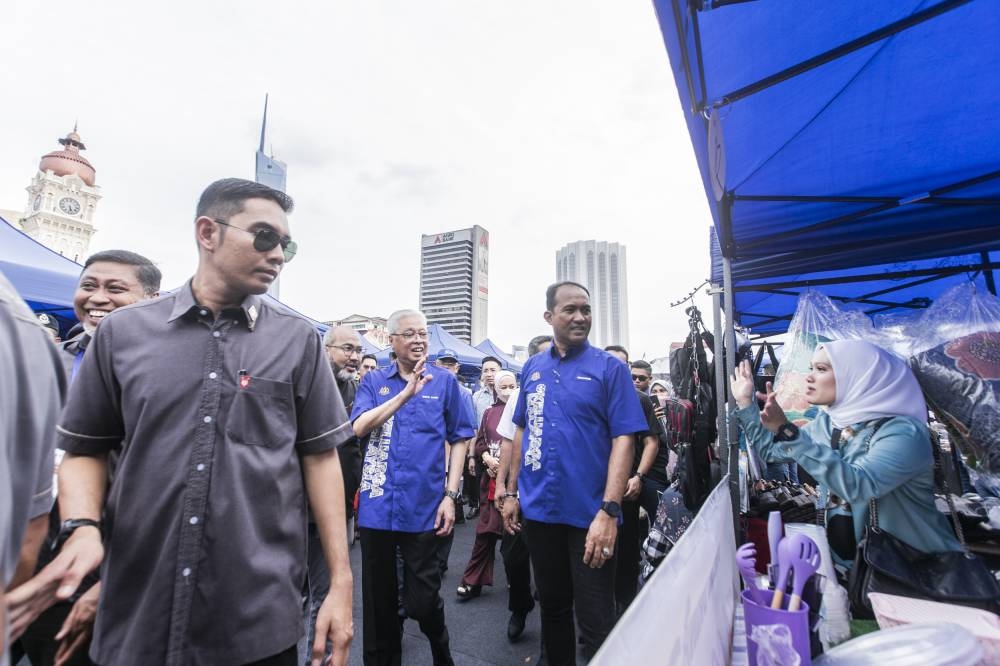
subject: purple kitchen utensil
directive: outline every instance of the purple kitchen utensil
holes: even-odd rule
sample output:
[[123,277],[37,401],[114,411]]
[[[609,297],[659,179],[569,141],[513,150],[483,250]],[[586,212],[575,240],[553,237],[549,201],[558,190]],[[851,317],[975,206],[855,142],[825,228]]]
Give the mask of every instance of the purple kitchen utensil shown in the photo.
[[772,589],[777,589],[776,582],[777,575],[778,547],[783,535],[783,525],[780,511],[773,511],[769,513],[767,531],[770,554],[770,559],[768,567],[768,575]]
[[742,576],[745,587],[749,592],[752,599],[758,603],[762,603],[760,592],[755,582],[756,574],[755,564],[756,562],[756,551],[755,546],[751,541],[742,545],[737,549],[736,558],[736,562]]
[[798,548],[792,540],[796,535],[782,539],[778,545],[777,554],[777,573],[773,599],[770,608],[778,610],[782,609],[782,604],[785,592],[788,582],[788,575],[797,556]]
[[786,546],[782,542],[786,555],[779,553],[779,557],[788,557],[790,552],[792,559],[788,565],[794,570],[792,594],[790,598],[788,610],[793,612],[798,610],[801,603],[802,593],[809,578],[815,574],[821,564],[821,556],[817,544],[810,538],[803,534],[795,534],[785,540],[790,543]]

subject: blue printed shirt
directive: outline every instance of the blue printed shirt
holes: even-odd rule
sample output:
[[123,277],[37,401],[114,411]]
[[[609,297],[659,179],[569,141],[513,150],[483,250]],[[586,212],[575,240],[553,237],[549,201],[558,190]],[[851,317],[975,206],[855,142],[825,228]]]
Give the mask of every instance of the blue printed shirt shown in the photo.
[[521,508],[525,517],[531,520],[587,528],[600,508],[606,485],[612,438],[646,430],[647,424],[632,383],[628,366],[609,354],[586,343],[561,358],[554,345],[548,352],[533,355],[522,369],[522,382],[513,417],[514,423],[524,429],[522,440],[522,465],[518,480]]
[[[437,509],[443,497],[445,478],[445,441],[454,444],[471,438],[475,431],[474,416],[453,375],[444,369],[431,371],[433,378],[380,427],[370,433],[363,466],[359,500],[359,527],[414,533],[433,529]],[[405,388],[407,382],[399,373],[397,365],[393,364],[390,368],[370,371],[362,380],[355,398],[351,416],[352,422],[364,413],[390,400]]]

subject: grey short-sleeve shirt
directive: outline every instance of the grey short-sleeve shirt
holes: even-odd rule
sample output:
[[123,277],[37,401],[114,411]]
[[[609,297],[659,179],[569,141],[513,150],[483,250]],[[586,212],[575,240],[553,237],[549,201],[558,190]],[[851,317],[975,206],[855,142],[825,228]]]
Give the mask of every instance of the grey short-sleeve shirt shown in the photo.
[[301,590],[305,574],[306,496],[299,457],[336,448],[353,434],[318,334],[305,319],[255,296],[248,296],[239,309],[224,311],[217,319],[195,302],[189,283],[175,293],[115,310],[102,322],[77,373],[59,429],[59,446],[72,454],[95,455],[119,449],[120,457],[107,502],[106,556],[101,572],[103,587],[90,657],[98,663],[242,664],[273,655],[296,643],[301,632]]
[[0,533],[3,537],[0,547],[0,589],[6,587],[18,562],[23,535],[29,520],[49,512],[53,502],[52,486],[55,436],[54,428],[65,392],[65,383],[56,348],[31,311],[4,276],[0,272]]

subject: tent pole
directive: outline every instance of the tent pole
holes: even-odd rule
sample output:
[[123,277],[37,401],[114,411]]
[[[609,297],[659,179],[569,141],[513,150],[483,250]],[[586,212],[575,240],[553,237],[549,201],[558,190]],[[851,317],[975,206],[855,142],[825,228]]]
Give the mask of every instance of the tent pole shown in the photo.
[[717,401],[717,421],[718,443],[717,452],[720,459],[725,460],[728,469],[729,447],[729,440],[725,414],[725,410],[721,408],[723,398],[726,394],[724,353],[724,342],[722,332],[721,305],[721,298],[722,288],[718,284],[712,283],[709,290],[712,297],[714,342],[713,349],[713,360],[715,368],[715,393]]
[[[740,540],[739,514],[741,491],[738,463],[739,459],[739,441],[736,421],[732,414],[736,407],[731,391],[727,388],[721,395],[726,396],[725,418],[728,449],[727,462],[736,540]],[[735,321],[735,301],[734,297],[731,258],[723,255],[723,270],[724,308],[726,315],[724,347],[726,370],[730,373],[734,371],[736,354]]]
[[991,267],[990,256],[989,252],[983,251],[980,255],[983,265],[983,272],[987,287],[990,293],[995,296],[997,295],[997,291],[995,279]]

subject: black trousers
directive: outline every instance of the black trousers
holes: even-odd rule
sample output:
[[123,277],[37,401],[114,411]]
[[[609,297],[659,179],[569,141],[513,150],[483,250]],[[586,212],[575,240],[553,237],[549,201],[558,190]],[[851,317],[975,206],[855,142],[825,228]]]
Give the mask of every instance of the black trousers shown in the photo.
[[520,533],[512,535],[504,531],[501,542],[501,548],[506,576],[509,585],[508,596],[508,610],[513,613],[526,614],[534,608],[535,604],[531,588],[531,571],[529,551],[523,537]]
[[529,551],[541,608],[541,620],[544,643],[549,663],[553,666],[571,665],[576,663],[576,642],[574,622],[574,604],[586,654],[593,656],[615,624],[615,582],[616,564],[614,556],[599,568],[592,568],[583,563],[587,530],[562,524],[554,524],[523,520],[523,532]]
[[445,622],[444,605],[439,593],[441,582],[439,539],[433,532],[407,533],[371,529],[362,527],[360,531],[362,560],[363,634],[363,655],[365,666],[398,666],[401,662],[402,626],[397,612],[398,596],[398,584],[395,553],[398,545],[402,557],[404,570],[403,603],[408,617],[417,621],[421,630],[429,640],[435,666],[453,664],[449,646],[449,635]]
[[639,572],[640,528],[639,512],[640,502],[624,500],[621,505],[623,518],[623,522],[619,529],[616,550],[616,573],[615,588],[617,611],[622,613],[630,605],[637,593]]

